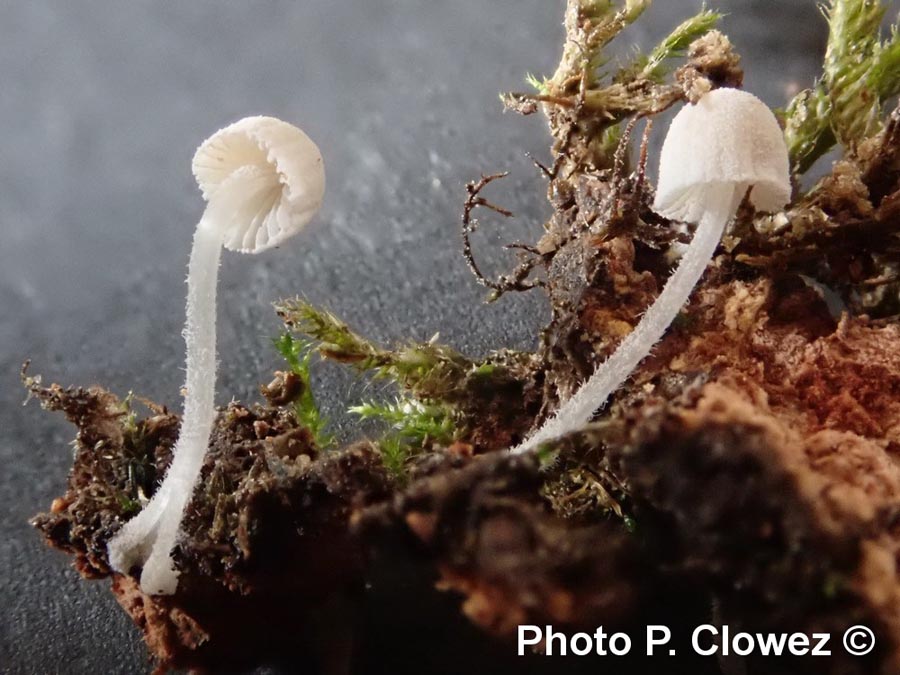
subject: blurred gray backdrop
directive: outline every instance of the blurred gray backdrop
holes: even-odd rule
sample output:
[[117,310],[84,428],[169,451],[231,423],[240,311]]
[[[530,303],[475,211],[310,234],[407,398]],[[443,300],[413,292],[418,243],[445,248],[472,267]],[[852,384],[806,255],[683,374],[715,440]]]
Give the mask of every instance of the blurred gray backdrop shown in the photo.
[[[259,257],[225,254],[220,284],[220,401],[254,398],[256,385],[279,363],[268,341],[280,329],[269,302],[286,295],[303,294],[378,340],[425,339],[439,331],[443,340],[468,353],[480,354],[494,347],[531,347],[548,311],[540,295],[508,297],[488,307],[459,254],[458,216],[466,182],[482,172],[512,170],[512,178],[492,193],[518,217],[501,225],[486,218],[479,245],[488,268],[497,273],[509,262],[498,246],[509,239],[534,240],[547,213],[543,184],[524,153],[547,157],[548,138],[541,118],[503,115],[497,92],[525,88],[524,73],[551,74],[561,49],[563,0],[190,0],[1,1],[0,10],[0,474],[0,671],[20,673],[146,672],[147,666],[137,634],[101,583],[81,582],[63,555],[45,549],[26,521],[64,490],[73,428],[33,404],[25,408],[17,371],[27,357],[48,382],[104,385],[123,395],[130,390],[177,408],[182,380],[184,276],[191,236],[204,204],[189,172],[193,148],[213,131],[247,114],[271,114],[301,125],[321,147],[329,176],[325,207],[309,229],[281,249]],[[711,4],[730,13],[722,25],[744,57],[748,88],[776,107],[812,80],[822,56],[825,26],[813,0],[734,0]],[[702,5],[700,0],[660,0],[617,46],[624,55],[631,44],[649,46]],[[338,368],[323,365],[314,372],[325,410],[346,437],[342,409],[372,392]]]

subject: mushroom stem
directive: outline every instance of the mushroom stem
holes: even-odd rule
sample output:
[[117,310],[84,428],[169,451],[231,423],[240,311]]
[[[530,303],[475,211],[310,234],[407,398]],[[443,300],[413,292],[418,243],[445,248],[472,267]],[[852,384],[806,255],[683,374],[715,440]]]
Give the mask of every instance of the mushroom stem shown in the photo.
[[596,411],[604,405],[608,397],[621,385],[661,338],[686,303],[713,256],[726,226],[733,216],[743,195],[733,184],[711,189],[706,198],[706,209],[701,218],[691,243],[675,272],[668,279],[661,293],[645,313],[636,328],[626,336],[612,355],[602,363],[573,396],[560,407],[554,416],[524,442],[510,451],[514,454],[521,454],[583,426],[589,422]]
[[188,270],[186,324],[184,331],[186,346],[186,393],[181,427],[178,439],[173,450],[173,459],[162,483],[150,501],[138,515],[126,523],[109,544],[110,562],[114,569],[125,572],[135,565],[143,563],[140,587],[149,594],[174,593],[179,575],[172,565],[171,550],[175,545],[183,512],[191,496],[202,466],[216,414],[214,403],[216,368],[216,297],[218,271],[222,248],[221,228],[209,226],[205,213],[195,232]]

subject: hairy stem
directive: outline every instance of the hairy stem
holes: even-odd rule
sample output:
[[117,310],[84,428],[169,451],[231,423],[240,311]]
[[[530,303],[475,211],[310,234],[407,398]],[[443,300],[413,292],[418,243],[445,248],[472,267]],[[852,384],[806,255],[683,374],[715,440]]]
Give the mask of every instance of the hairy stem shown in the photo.
[[657,299],[646,312],[635,329],[622,341],[614,353],[596,369],[594,373],[580,388],[541,428],[511,452],[516,455],[537,448],[542,444],[579,429],[589,422],[597,410],[605,404],[607,398],[623,383],[663,336],[670,325],[687,302],[694,288],[700,280],[718,245],[725,227],[735,211],[735,197],[736,189],[720,190],[709,195],[709,204],[699,224],[690,246],[684,255],[678,268],[669,278]]
[[135,565],[142,564],[141,589],[150,594],[172,594],[177,587],[178,575],[171,558],[171,552],[176,542],[184,509],[190,499],[204,459],[215,417],[214,397],[216,373],[216,296],[218,270],[222,247],[222,236],[201,220],[194,237],[189,265],[186,322],[184,333],[187,351],[186,368],[186,395],[181,430],[173,451],[173,460],[160,487],[143,510],[125,525],[109,543],[110,564],[119,572],[126,573]]

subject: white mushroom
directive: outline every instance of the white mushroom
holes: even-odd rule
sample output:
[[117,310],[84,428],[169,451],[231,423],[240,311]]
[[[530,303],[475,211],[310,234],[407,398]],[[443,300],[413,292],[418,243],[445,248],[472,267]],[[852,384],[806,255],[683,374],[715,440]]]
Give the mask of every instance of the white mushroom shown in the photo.
[[214,404],[216,373],[216,294],[218,270],[222,247],[245,253],[258,253],[278,245],[300,231],[318,210],[323,199],[325,183],[323,162],[318,147],[298,128],[272,117],[247,117],[217,132],[199,147],[193,159],[193,171],[207,204],[194,236],[187,277],[188,286],[185,336],[186,348],[186,394],[181,429],[173,453],[173,459],[163,481],[149,503],[112,538],[108,546],[110,564],[117,572],[128,573],[135,565],[142,565],[141,589],[148,594],[173,594],[179,580],[170,555],[179,534],[182,515],[191,497],[202,466],[216,414]]
[[791,194],[788,155],[781,128],[770,109],[755,96],[739,90],[724,88],[707,93],[697,104],[685,106],[673,120],[662,150],[654,211],[672,220],[698,224],[696,232],[676,271],[668,279],[662,291],[635,328],[609,357],[551,419],[512,452],[521,453],[582,427],[650,352],[685,304],[713,256],[723,233],[748,191],[750,203],[759,211],[779,211],[789,202]]

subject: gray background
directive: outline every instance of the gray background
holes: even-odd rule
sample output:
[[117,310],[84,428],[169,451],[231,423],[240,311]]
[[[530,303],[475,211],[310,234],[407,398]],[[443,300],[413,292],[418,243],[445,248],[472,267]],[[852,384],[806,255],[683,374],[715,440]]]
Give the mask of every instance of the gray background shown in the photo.
[[[502,241],[535,238],[547,213],[543,185],[523,153],[546,157],[548,140],[541,117],[503,116],[497,92],[523,88],[525,72],[551,74],[560,52],[562,0],[314,0],[0,1],[0,8],[0,461],[0,670],[21,673],[140,672],[148,669],[137,634],[101,583],[83,583],[60,554],[46,550],[25,521],[63,491],[73,429],[33,404],[23,409],[17,371],[25,358],[33,359],[33,371],[62,384],[100,383],[121,394],[133,391],[176,407],[182,377],[184,276],[191,235],[204,206],[189,171],[193,150],[212,130],[248,114],[270,114],[300,124],[324,151],[329,183],[325,207],[309,229],[280,250],[258,257],[226,254],[220,282],[220,400],[253,398],[256,384],[279,363],[267,340],[280,330],[269,302],[298,292],[329,308],[372,337],[387,341],[434,335],[473,355],[497,347],[529,347],[548,310],[538,294],[504,299],[488,307],[459,255],[458,215],[466,181],[483,172],[511,169],[514,176],[493,194],[519,217],[478,237],[491,270],[503,270]],[[748,88],[776,107],[817,73],[826,29],[813,0],[734,0],[716,5],[732,13],[723,24],[744,57]],[[624,54],[631,43],[647,46],[700,6],[700,0],[660,0],[617,47]],[[315,370],[323,404],[338,426],[346,404],[375,393],[340,370],[327,366]]]

